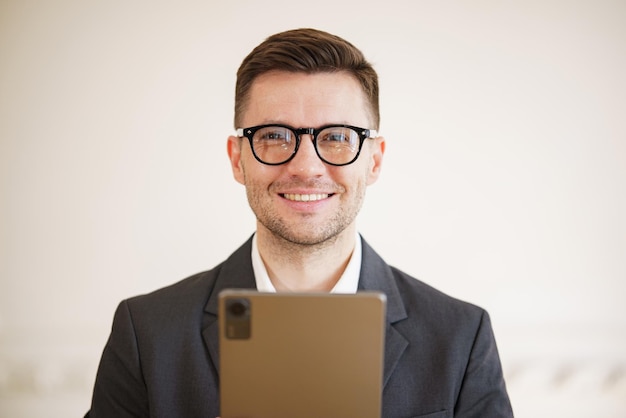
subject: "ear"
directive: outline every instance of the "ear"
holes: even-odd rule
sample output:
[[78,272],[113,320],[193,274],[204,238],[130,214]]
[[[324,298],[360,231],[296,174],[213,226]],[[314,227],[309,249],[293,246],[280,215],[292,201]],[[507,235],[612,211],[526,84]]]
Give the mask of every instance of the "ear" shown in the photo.
[[370,185],[376,182],[379,177],[382,167],[382,163],[386,145],[384,137],[380,136],[372,140],[370,151],[370,162],[368,172],[368,178],[367,185]]
[[241,146],[242,142],[241,139],[235,136],[229,136],[227,142],[227,151],[231,164],[233,175],[236,181],[242,184],[245,184],[243,168],[241,162]]

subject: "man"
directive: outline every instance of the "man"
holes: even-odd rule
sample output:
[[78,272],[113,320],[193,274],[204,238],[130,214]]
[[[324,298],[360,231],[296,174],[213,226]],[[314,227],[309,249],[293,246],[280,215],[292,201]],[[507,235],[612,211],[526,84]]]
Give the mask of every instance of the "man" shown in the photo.
[[118,307],[96,379],[90,417],[214,417],[219,415],[217,296],[224,288],[255,288],[261,291],[325,291],[349,293],[359,290],[379,290],[387,295],[387,319],[382,417],[512,417],[489,317],[481,308],[453,299],[385,263],[356,232],[355,220],[363,202],[367,187],[379,177],[386,141],[375,133],[379,123],[377,75],[360,51],[341,38],[317,30],[303,29],[276,34],[255,48],[241,64],[237,77],[235,109],[236,136],[228,137],[227,149],[235,179],[246,187],[247,199],[257,218],[257,232],[221,265],[158,291],[124,301]]

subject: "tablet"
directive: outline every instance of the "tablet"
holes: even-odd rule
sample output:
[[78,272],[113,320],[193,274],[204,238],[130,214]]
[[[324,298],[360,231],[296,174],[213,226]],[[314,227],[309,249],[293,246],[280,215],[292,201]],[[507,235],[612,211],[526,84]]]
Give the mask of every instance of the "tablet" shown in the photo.
[[359,292],[354,294],[304,293],[262,293],[252,290],[223,290],[219,297],[220,359],[220,397],[222,418],[304,418],[337,417],[380,418],[381,413],[386,301],[385,295],[378,292]]

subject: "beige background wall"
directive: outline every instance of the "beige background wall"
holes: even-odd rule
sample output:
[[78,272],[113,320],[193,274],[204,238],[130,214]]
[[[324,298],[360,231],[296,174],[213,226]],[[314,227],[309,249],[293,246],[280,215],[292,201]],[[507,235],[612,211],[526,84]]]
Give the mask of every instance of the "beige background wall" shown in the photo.
[[514,406],[519,417],[624,417],[626,413],[626,143],[626,3],[620,0],[440,1],[389,0],[385,1],[160,1],[0,0],[0,417],[79,416],[88,408],[95,370],[117,303],[123,298],[160,287],[217,264],[250,235],[255,225],[241,186],[231,180],[224,143],[231,131],[234,73],[245,54],[269,34],[293,27],[313,26],[342,35],[363,49],[380,73],[382,93],[382,133],[389,143],[382,180],[371,188],[359,223],[361,232],[388,261],[452,295],[481,305],[491,312]]

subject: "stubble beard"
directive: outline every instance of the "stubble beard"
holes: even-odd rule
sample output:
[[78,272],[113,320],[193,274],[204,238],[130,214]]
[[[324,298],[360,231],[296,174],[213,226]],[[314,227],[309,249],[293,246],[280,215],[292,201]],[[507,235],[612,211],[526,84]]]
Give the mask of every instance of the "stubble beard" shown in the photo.
[[255,214],[258,222],[271,233],[274,239],[292,247],[325,247],[333,244],[344,230],[352,224],[361,208],[364,199],[365,187],[362,183],[355,190],[354,199],[349,202],[347,207],[342,207],[330,218],[322,224],[315,220],[316,215],[303,215],[299,221],[288,221],[277,214],[270,202],[272,198],[271,186],[266,194],[270,196],[267,200],[263,199],[262,189],[249,184],[246,188],[247,196],[250,206]]

